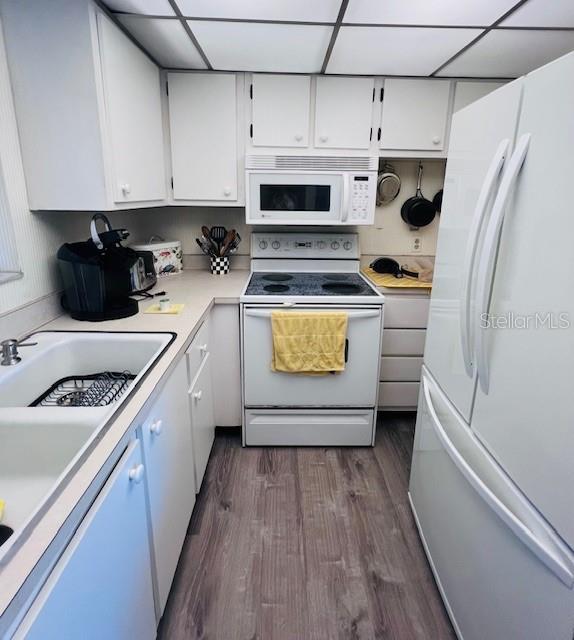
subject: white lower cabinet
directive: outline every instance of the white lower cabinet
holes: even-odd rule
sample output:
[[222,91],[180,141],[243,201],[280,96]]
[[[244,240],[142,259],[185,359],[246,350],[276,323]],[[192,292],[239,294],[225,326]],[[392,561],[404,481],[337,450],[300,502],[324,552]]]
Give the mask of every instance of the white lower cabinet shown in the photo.
[[182,358],[168,380],[158,399],[141,426],[141,434],[147,471],[147,482],[156,582],[156,596],[158,616],[162,614],[165,607],[195,502],[195,483],[190,411],[187,400],[187,371],[185,359]]
[[127,639],[150,640],[156,637],[156,623],[152,584],[152,574],[147,521],[144,478],[147,470],[144,468],[139,441],[134,440],[128,447],[85,517],[15,634],[14,638],[32,640],[78,640]]
[[196,491],[199,491],[207,465],[215,435],[215,425],[211,365],[211,355],[208,352],[197,374],[191,383],[189,391],[189,401],[190,405],[194,455],[195,481]]

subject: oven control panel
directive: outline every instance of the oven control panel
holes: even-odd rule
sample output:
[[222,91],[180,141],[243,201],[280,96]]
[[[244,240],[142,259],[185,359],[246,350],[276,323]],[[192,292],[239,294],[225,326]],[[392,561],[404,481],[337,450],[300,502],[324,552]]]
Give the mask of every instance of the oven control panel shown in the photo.
[[359,258],[358,234],[292,233],[271,233],[253,233],[251,237],[251,257],[256,258],[322,258],[355,259]]

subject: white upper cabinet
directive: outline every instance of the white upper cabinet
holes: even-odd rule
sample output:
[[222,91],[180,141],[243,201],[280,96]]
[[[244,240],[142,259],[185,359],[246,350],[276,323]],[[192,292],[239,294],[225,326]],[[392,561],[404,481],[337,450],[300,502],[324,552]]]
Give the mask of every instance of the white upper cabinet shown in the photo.
[[502,82],[488,82],[466,81],[462,81],[460,82],[456,82],[453,112],[454,113],[505,84]]
[[374,78],[325,77],[319,76],[316,82],[315,127],[315,147],[322,148],[363,149],[370,149],[371,136],[374,90]]
[[259,75],[255,74],[252,79],[252,146],[277,147],[305,147],[309,146],[310,102],[310,92],[311,80],[309,76],[286,75]]
[[159,70],[118,28],[106,15],[98,13],[98,31],[104,91],[105,113],[109,139],[109,156],[113,178],[112,189],[115,202],[133,202],[165,199],[165,175],[163,157],[163,137]]
[[238,199],[237,110],[237,77],[233,74],[181,73],[170,73],[168,77],[169,95],[169,116],[174,200],[209,201],[227,201],[235,203]]
[[161,92],[159,70],[96,5],[88,0],[51,0],[49,4],[30,0],[2,4],[2,17],[30,208],[34,210],[108,210],[159,205],[166,197]]
[[446,148],[446,135],[451,85],[450,81],[391,79],[385,79],[384,84],[384,95],[382,109],[380,146],[381,150],[404,150],[441,151]]

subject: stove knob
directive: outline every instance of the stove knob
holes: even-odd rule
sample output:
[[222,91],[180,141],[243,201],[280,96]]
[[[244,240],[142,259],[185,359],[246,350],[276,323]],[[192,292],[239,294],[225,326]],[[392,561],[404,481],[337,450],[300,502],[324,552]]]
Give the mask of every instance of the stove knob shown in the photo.
[[335,250],[339,249],[340,245],[338,241],[334,241],[331,243],[331,247],[334,251]]
[[280,246],[280,242],[276,240],[277,241],[273,241],[271,245],[273,249],[278,250]]
[[320,249],[324,249],[326,245],[325,241],[321,240],[319,242],[318,240],[317,247]]
[[267,241],[263,240],[262,239],[259,243],[259,248],[263,250],[265,250],[266,249],[268,245]]
[[343,244],[343,248],[346,250],[350,250],[352,247],[352,243],[349,241],[345,241]]

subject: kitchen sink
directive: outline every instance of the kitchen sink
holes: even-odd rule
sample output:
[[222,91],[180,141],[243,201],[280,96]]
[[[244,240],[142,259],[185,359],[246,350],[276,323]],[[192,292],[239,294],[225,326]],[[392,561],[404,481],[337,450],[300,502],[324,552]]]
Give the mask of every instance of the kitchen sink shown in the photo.
[[[2,523],[13,529],[14,533],[0,547],[0,563],[8,558],[10,549],[31,530],[55,497],[77,470],[103,431],[113,412],[124,403],[138,383],[151,368],[174,338],[173,333],[89,332],[39,332],[27,338],[26,342],[38,344],[21,348],[19,364],[0,367],[0,498],[6,502]],[[76,406],[75,401],[86,388],[88,400],[96,397],[96,405]],[[115,385],[113,393],[100,392],[110,376]],[[56,401],[50,402],[56,392]]]
[[38,343],[34,346],[20,347],[21,363],[9,366],[0,366],[0,415],[3,408],[28,407],[53,387],[57,382],[74,377],[82,377],[109,372],[119,373],[126,372],[134,376],[133,382],[137,382],[141,376],[153,363],[173,338],[173,334],[158,333],[98,332],[39,332],[26,339],[26,343]]

